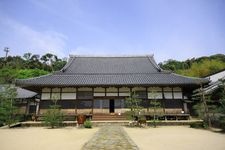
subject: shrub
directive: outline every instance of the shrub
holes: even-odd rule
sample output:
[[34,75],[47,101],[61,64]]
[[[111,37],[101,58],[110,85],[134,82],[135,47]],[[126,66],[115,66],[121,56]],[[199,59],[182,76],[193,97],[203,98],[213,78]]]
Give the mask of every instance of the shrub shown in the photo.
[[225,117],[220,117],[219,121],[219,125],[223,132],[225,132]]
[[86,120],[84,123],[84,127],[87,128],[92,128],[92,122],[90,120]]
[[44,115],[44,124],[51,127],[52,128],[58,127],[62,126],[63,120],[63,115],[60,111],[59,109],[50,108]]
[[190,127],[193,128],[204,128],[204,129],[208,128],[207,124],[203,122],[194,122],[190,124]]
[[15,104],[15,98],[17,94],[16,89],[16,88],[9,86],[5,86],[0,94],[0,123],[8,125],[9,128],[11,124],[15,123],[19,120],[18,117],[18,110]]
[[63,114],[60,110],[59,106],[57,105],[56,104],[57,99],[56,101],[55,99],[54,105],[51,105],[50,107],[44,115],[44,124],[51,127],[52,128],[58,127],[62,126],[63,120]]

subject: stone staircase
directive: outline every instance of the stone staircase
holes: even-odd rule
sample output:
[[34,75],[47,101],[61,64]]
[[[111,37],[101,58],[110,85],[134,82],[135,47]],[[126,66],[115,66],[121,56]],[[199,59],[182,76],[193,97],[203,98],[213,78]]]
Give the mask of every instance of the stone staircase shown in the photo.
[[127,120],[126,116],[122,114],[121,115],[115,114],[93,114],[92,119],[94,121],[116,121]]

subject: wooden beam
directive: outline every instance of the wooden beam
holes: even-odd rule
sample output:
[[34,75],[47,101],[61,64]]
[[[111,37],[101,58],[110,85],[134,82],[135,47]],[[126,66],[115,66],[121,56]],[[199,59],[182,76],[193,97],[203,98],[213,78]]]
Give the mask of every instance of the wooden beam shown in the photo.
[[92,101],[92,111],[91,111],[93,115],[93,113],[94,101],[94,88],[92,86],[92,92],[93,96]]

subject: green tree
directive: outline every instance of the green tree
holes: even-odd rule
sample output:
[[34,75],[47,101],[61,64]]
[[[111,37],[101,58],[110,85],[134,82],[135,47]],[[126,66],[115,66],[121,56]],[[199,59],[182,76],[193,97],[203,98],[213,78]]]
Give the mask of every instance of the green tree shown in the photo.
[[42,61],[46,64],[50,66],[52,72],[53,70],[54,72],[53,64],[58,61],[58,57],[57,56],[50,53],[46,53],[48,54],[43,55],[41,58]]
[[34,69],[21,69],[23,70],[18,70],[16,76],[16,78],[20,79],[24,79],[28,78],[37,77],[39,76],[48,74],[50,72],[44,71],[46,70]]
[[176,71],[176,73],[188,76],[197,77],[204,77],[210,74],[216,73],[216,72],[221,70],[225,68],[225,62],[223,62],[219,60],[215,59],[216,60],[202,59],[201,61],[197,61],[193,63],[192,64],[191,68],[185,70],[181,70],[181,69]]
[[125,103],[128,108],[130,108],[130,112],[127,112],[128,116],[131,117],[132,120],[134,120],[136,116],[138,119],[140,116],[140,115],[142,108],[140,104],[141,104],[141,99],[138,98],[138,96],[134,90],[133,92],[131,92],[129,97],[127,99],[126,97]]
[[157,93],[153,92],[152,92],[150,96],[150,100],[151,98],[150,103],[150,109],[153,109],[153,126],[156,127],[157,126],[157,122],[158,120],[157,116],[161,115],[159,111],[156,111],[161,108],[161,104],[157,99],[157,95],[158,97]]
[[220,106],[219,107],[219,113],[221,113],[222,114],[220,118],[219,117],[219,121],[224,132],[225,130],[225,80],[223,79],[222,79],[219,81],[223,84],[218,88],[223,89],[221,91],[221,95],[219,99]]
[[58,127],[62,126],[63,120],[63,114],[60,109],[60,107],[61,106],[57,105],[58,98],[56,97],[54,97],[53,100],[53,105],[50,105],[50,107],[44,115],[44,124],[51,127],[52,128]]
[[200,100],[198,104],[197,102],[197,104],[193,106],[193,108],[197,114],[202,120],[203,118],[204,127],[207,128],[211,128],[212,126],[211,120],[212,118],[213,111],[215,107],[211,105],[211,108],[210,105],[208,105],[210,102],[210,98],[208,99],[206,99],[205,94],[203,90],[203,89],[202,85],[201,85],[199,93],[200,93]]
[[59,70],[63,68],[67,62],[60,59],[58,59],[54,62],[53,62],[52,66],[54,71],[55,71]]
[[11,68],[11,67],[6,66],[1,69],[0,70],[0,84],[4,84],[13,83],[15,78],[16,78],[16,74],[17,74],[16,70]]
[[17,94],[16,89],[16,88],[10,86],[6,86],[2,88],[2,92],[0,92],[0,121],[6,124],[10,127],[10,125],[18,121],[17,116],[16,118],[17,112],[17,107],[15,105],[15,99]]
[[187,76],[198,77],[204,77],[211,74],[215,73],[221,70],[225,69],[225,55],[223,54],[218,54],[207,57],[193,58],[185,60],[186,61],[179,61],[170,59],[159,64],[160,67],[165,70],[170,70],[176,73]]

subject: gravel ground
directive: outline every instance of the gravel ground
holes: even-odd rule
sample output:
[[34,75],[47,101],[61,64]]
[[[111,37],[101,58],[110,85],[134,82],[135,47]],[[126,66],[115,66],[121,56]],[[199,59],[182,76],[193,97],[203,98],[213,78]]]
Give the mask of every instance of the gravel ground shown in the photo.
[[[193,129],[188,127],[182,126],[168,126],[153,128],[131,128],[116,126],[109,126],[100,128],[86,129],[78,129],[74,127],[69,127],[58,129],[48,129],[40,127],[19,128],[11,129],[0,129],[0,150],[63,150],[68,150],[93,149],[93,150],[97,148],[102,149],[131,149],[152,150],[220,150],[225,150],[225,134],[217,133],[210,131],[197,129]],[[93,144],[93,141],[97,141],[97,143]],[[97,146],[100,145],[100,148]]]
[[150,128],[124,128],[130,137],[137,145],[141,150],[225,150],[225,134],[217,133],[210,131],[198,129],[195,129],[184,126],[162,126],[164,127]]
[[48,129],[40,127],[30,127],[28,128],[24,128],[4,129],[0,129],[0,150],[79,150],[84,144],[87,141],[93,136],[95,132],[97,132],[99,128],[87,129],[78,129],[74,127],[69,127],[58,129]]

